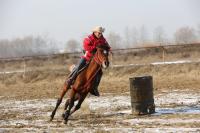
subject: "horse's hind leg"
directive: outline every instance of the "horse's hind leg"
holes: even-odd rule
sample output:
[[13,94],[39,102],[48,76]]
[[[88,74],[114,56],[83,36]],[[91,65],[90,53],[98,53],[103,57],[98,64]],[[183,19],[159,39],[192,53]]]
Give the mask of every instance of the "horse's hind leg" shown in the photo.
[[74,106],[75,92],[76,91],[72,90],[70,96],[69,102],[69,106],[67,110],[65,111],[64,118],[64,123],[67,124],[68,120],[69,115],[70,117],[70,112],[73,106]]
[[[65,106],[64,111],[65,109],[66,111],[69,104],[69,100],[71,99],[67,99],[65,103]],[[75,98],[74,96],[74,101],[76,101],[80,98],[79,94],[76,93]]]
[[67,99],[65,103],[64,111],[62,115],[63,119],[65,118],[65,113],[69,105],[70,101],[70,99]]
[[67,110],[70,100],[68,98],[65,103],[64,111],[65,110]]
[[57,101],[56,106],[53,111],[50,117],[51,117],[50,120],[51,121],[52,121],[55,115],[57,109],[61,103],[64,96],[69,88],[69,87],[70,86],[65,83],[63,87],[63,91],[62,91],[60,96]]

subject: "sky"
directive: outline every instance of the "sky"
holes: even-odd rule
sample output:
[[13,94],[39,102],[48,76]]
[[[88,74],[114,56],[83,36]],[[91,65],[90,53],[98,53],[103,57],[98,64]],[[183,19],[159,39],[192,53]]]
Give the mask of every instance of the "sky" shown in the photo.
[[200,0],[0,0],[0,39],[12,39],[31,35],[35,36],[40,35],[46,35],[50,38],[52,38],[59,42],[65,43],[68,39],[76,39],[80,41],[86,34],[90,34],[92,28],[98,25],[102,26],[106,28],[106,34],[113,32],[123,35],[126,27],[132,28],[133,27],[139,28],[144,24],[150,34],[157,26],[162,26],[169,37],[173,35],[177,28],[184,26],[189,26],[193,27],[197,26],[200,22]]

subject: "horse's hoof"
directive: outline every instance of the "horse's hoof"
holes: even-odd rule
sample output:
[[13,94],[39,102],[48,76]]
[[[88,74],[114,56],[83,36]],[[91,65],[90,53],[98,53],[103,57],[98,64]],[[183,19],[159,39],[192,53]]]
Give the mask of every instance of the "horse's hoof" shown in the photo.
[[63,112],[62,117],[64,120],[65,118],[65,114]]
[[64,124],[67,124],[68,120],[64,120]]
[[49,121],[51,122],[53,120],[52,116]]

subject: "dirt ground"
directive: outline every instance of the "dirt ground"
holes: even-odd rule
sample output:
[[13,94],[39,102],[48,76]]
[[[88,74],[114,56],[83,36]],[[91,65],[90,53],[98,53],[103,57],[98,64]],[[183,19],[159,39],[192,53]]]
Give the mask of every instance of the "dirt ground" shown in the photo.
[[[26,61],[28,67],[26,73],[20,72],[16,72],[8,73],[12,70],[21,70],[24,62],[15,61],[1,62],[0,66],[0,70],[8,72],[7,74],[0,74],[0,133],[42,132],[42,133],[73,132],[95,132],[99,133],[116,132],[122,133],[131,132],[146,132],[150,133],[161,132],[165,133],[168,132],[200,132],[200,71],[199,48],[194,47],[186,48],[181,49],[168,49],[167,54],[166,61],[177,61],[188,60],[182,63],[168,63],[162,64],[156,63],[150,64],[150,62],[155,62],[162,61],[162,54],[159,50],[147,51],[143,51],[135,53],[129,53],[124,56],[113,57],[113,66],[106,70],[103,70],[104,74],[101,81],[99,88],[101,94],[100,98],[89,95],[84,102],[80,110],[73,114],[67,125],[63,124],[62,115],[65,99],[60,107],[53,121],[49,122],[51,112],[55,106],[56,101],[66,77],[69,73],[67,67],[72,63],[77,62],[77,58],[63,62],[63,58],[59,57],[56,59],[36,59]],[[151,115],[136,116],[131,113],[130,87],[129,78],[137,76],[144,76],[150,74],[153,78],[154,97],[156,108],[156,113]],[[144,52],[148,54],[148,56],[144,56]],[[193,62],[187,62],[189,60]]]
[[[153,65],[137,66],[115,67],[104,71],[104,75],[99,88],[101,95],[100,97],[96,97],[89,95],[83,104],[82,108],[71,117],[67,125],[63,124],[61,116],[63,109],[64,100],[55,117],[54,121],[49,122],[49,117],[56,103],[56,100],[63,84],[66,74],[63,74],[63,69],[55,71],[36,71],[27,73],[25,78],[20,74],[10,74],[3,78],[1,76],[0,93],[0,132],[81,132],[133,132],[200,132],[200,89],[199,85],[200,77],[200,63],[185,63],[181,64],[175,64]],[[131,114],[131,107],[129,87],[129,77],[148,75],[153,76],[154,90],[154,96],[156,107],[156,113],[151,115],[135,116]]]

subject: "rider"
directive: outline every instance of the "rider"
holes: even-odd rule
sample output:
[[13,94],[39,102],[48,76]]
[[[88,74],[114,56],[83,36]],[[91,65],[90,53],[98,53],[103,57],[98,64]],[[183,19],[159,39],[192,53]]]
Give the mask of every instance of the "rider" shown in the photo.
[[[92,31],[92,34],[85,38],[83,42],[83,48],[84,54],[81,58],[77,66],[73,72],[71,73],[69,78],[67,82],[68,82],[69,85],[71,85],[73,81],[74,81],[78,74],[78,71],[82,68],[90,61],[94,54],[98,45],[108,45],[106,46],[110,47],[103,35],[103,32],[106,30],[100,26],[96,26]],[[98,96],[100,95],[97,89],[101,79],[103,72],[102,74],[102,70],[101,72],[100,70],[96,77],[95,82],[95,88],[94,86],[90,93],[96,96]]]

